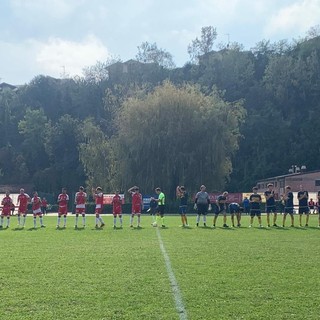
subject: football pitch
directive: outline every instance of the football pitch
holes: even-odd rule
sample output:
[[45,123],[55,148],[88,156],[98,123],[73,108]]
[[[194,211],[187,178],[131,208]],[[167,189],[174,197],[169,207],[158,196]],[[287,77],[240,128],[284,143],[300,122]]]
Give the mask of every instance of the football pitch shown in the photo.
[[[318,227],[318,216],[310,216],[309,228],[257,228],[257,220],[253,228],[248,228],[249,216],[242,217],[242,228],[221,228],[222,216],[218,220],[218,228],[195,227],[195,216],[188,216],[190,229],[179,228],[180,218],[176,216],[166,217],[166,229],[151,227],[151,216],[142,215],[142,228],[129,228],[129,216],[125,215],[123,229],[112,229],[112,216],[104,217],[106,225],[103,229],[95,229],[94,216],[88,216],[86,229],[73,229],[74,217],[69,215],[66,229],[55,230],[56,217],[44,216],[45,228],[32,229],[32,217],[28,216],[26,228],[16,229],[16,217],[12,217],[11,228],[0,230],[1,270],[0,276],[1,294],[0,319],[170,319],[320,319],[320,231]],[[208,216],[208,225],[212,224],[212,216]]]

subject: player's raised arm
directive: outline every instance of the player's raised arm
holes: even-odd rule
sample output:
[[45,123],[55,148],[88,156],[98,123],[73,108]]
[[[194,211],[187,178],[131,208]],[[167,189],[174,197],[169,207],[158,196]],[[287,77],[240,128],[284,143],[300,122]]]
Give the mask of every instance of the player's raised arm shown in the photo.
[[180,186],[177,186],[176,189],[176,197],[178,197],[176,198],[181,197],[182,193]]
[[128,193],[132,193],[131,194],[138,188],[135,186],[132,187],[128,189]]
[[96,188],[92,187],[92,191],[91,189],[92,193],[92,195],[95,200],[96,196]]

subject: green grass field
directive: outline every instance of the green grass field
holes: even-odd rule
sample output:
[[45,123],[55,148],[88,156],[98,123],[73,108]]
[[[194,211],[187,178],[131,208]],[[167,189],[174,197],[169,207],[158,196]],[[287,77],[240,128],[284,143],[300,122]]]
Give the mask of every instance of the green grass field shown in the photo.
[[[182,317],[176,310],[174,297],[163,254],[161,250],[156,228],[151,227],[151,216],[142,216],[142,229],[129,229],[129,216],[124,216],[124,229],[112,230],[112,217],[105,217],[106,227],[102,230],[94,230],[94,216],[87,216],[87,229],[73,230],[74,217],[69,215],[67,230],[55,230],[56,218],[45,216],[46,228],[31,231],[32,218],[28,216],[26,229],[21,230],[15,229],[16,217],[12,217],[11,228],[0,231],[1,269],[0,279],[1,293],[0,319],[178,319]],[[166,217],[167,228],[159,230],[160,236],[171,263],[171,267],[178,284],[186,312],[184,319],[320,319],[320,279],[319,274],[320,252],[320,231],[317,227],[319,216],[311,216],[309,228],[272,228],[268,229],[248,228],[248,217],[243,217],[241,228],[195,228],[195,216],[189,216],[190,229],[179,228],[179,216]],[[218,217],[218,225],[222,225],[222,218]],[[207,224],[211,226],[211,215]]]

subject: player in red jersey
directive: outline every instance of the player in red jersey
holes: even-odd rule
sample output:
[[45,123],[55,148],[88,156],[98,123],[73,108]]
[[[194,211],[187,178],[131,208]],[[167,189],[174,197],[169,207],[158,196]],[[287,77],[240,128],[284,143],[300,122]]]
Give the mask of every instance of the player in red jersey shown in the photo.
[[78,227],[78,219],[80,213],[82,216],[83,224],[83,228],[85,228],[86,222],[85,211],[87,198],[87,194],[88,193],[84,192],[84,187],[80,186],[78,191],[75,196],[75,212],[76,216],[75,221],[75,229],[79,228]]
[[31,200],[31,199],[29,195],[25,193],[23,188],[20,189],[20,194],[19,194],[17,199],[18,211],[17,217],[18,219],[18,224],[20,227],[21,223],[21,214],[23,218],[22,224],[22,228],[23,227],[25,226],[27,211],[28,204]]
[[132,196],[132,213],[130,219],[130,227],[133,227],[133,220],[135,215],[137,215],[138,222],[137,227],[140,228],[140,222],[141,214],[143,206],[143,201],[141,193],[139,191],[139,187],[135,186],[133,187],[131,187],[128,191]]
[[119,218],[120,224],[120,228],[122,228],[122,199],[120,195],[119,196],[119,191],[116,191],[114,196],[112,199],[113,213],[114,221],[113,228],[116,229],[116,225],[117,215]]
[[41,209],[44,216],[45,214],[46,216],[47,212],[48,203],[45,197],[43,197],[41,203]]
[[11,209],[12,209],[13,202],[11,197],[10,196],[10,192],[7,191],[5,195],[5,196],[1,202],[2,208],[1,217],[0,228],[3,228],[3,220],[5,216],[7,219],[6,229],[7,228],[9,228],[10,224]]
[[58,217],[57,224],[56,228],[58,229],[60,228],[60,224],[61,216],[65,217],[64,218],[64,221],[63,228],[66,228],[67,215],[68,209],[68,205],[69,197],[67,193],[65,192],[67,191],[66,188],[62,188],[62,193],[58,195],[58,197],[57,201],[59,205],[58,212]]
[[93,196],[95,200],[96,205],[95,210],[96,219],[96,223],[95,227],[98,228],[99,228],[99,221],[100,223],[100,228],[104,227],[106,225],[100,216],[101,212],[102,214],[103,204],[103,194],[102,189],[101,187],[97,187],[96,189],[93,188],[92,190]]
[[39,197],[37,192],[34,192],[33,197],[32,199],[31,199],[34,222],[34,228],[36,228],[36,220],[37,216],[39,216],[40,224],[41,228],[45,227],[43,223],[43,220],[41,208],[41,198]]

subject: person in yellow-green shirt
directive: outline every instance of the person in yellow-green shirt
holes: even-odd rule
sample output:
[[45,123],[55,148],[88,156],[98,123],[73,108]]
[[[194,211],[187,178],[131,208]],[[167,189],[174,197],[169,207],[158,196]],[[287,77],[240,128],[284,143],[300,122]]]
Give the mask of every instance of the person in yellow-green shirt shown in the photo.
[[159,187],[155,189],[156,194],[157,192],[158,197],[157,199],[153,199],[158,202],[157,213],[156,220],[153,224],[154,227],[156,227],[161,224],[158,222],[161,220],[161,223],[162,228],[165,228],[164,218],[165,204],[165,195],[161,190]]

